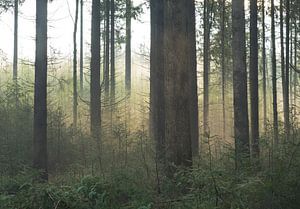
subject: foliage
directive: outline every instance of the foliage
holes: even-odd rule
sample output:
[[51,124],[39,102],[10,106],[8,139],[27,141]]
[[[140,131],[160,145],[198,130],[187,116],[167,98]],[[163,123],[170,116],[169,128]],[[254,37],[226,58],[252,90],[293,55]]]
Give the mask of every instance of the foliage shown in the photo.
[[[270,208],[297,209],[300,203],[300,161],[299,145],[288,144],[282,144],[279,151],[274,152],[273,160],[267,161],[261,160],[261,167],[258,171],[255,165],[241,171],[235,171],[233,163],[228,162],[228,156],[224,155],[221,159],[212,161],[204,158],[190,171],[179,169],[173,179],[163,177],[160,193],[150,185],[155,185],[155,179],[147,178],[145,172],[137,172],[133,169],[117,169],[105,177],[87,176],[83,177],[79,180],[68,178],[61,180],[53,179],[51,184],[41,184],[34,181],[36,173],[29,169],[14,177],[2,177],[0,185],[0,208],[7,209],[13,208],[32,209],[44,208],[75,209],[85,208],[98,209],[136,208],[141,209],[159,208],[198,209],[261,209]],[[282,154],[284,149],[290,149],[292,152]],[[233,154],[228,151],[228,155]]]

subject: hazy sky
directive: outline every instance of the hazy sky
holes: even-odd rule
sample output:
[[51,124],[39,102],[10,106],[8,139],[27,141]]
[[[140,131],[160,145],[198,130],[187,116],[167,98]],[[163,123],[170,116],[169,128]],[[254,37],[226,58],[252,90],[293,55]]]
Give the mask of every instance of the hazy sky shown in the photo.
[[[72,44],[73,22],[72,17],[74,17],[75,7],[75,0],[56,0],[49,4],[48,9],[48,16],[49,24],[48,28],[49,46],[61,51],[65,55],[71,55],[72,51]],[[35,0],[26,0],[24,4],[20,7],[19,20],[19,58],[27,58],[34,59],[35,46],[34,42],[35,34]],[[6,13],[0,15],[0,30],[1,32],[0,47],[8,56],[9,60],[12,60],[13,48],[13,11],[9,11]],[[144,43],[149,46],[150,33],[149,16],[149,11],[145,11],[141,18],[144,22],[132,21],[132,40],[133,50],[138,50],[139,46]],[[90,1],[86,1],[85,6],[84,39],[85,43],[90,43],[90,15],[91,5]],[[135,6],[143,1],[142,0],[133,0]]]

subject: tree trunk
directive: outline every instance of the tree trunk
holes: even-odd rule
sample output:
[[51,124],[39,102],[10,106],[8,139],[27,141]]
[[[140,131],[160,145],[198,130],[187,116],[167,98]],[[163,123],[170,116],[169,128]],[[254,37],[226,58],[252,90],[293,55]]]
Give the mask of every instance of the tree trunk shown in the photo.
[[80,91],[82,95],[83,91],[83,63],[84,65],[83,58],[84,60],[83,55],[84,57],[83,52],[83,0],[80,0]]
[[151,41],[150,64],[150,134],[156,144],[156,157],[158,162],[163,163],[165,162],[165,113],[164,90],[164,51],[163,53],[164,45],[164,4],[159,0],[150,0],[151,20]]
[[277,78],[276,59],[276,49],[275,30],[275,11],[274,0],[271,0],[271,37],[272,57],[272,84],[273,104],[273,120],[274,136],[274,140],[276,147],[278,144],[278,120],[277,101]]
[[266,79],[267,81],[266,74],[266,49],[265,24],[265,0],[262,0],[262,63],[263,83],[263,116],[264,130],[266,133],[267,127],[267,88]]
[[203,102],[203,118],[204,134],[207,135],[209,134],[209,84],[210,64],[210,11],[210,7],[209,0],[204,0],[204,13],[203,17],[204,29],[204,36],[203,57],[203,86],[204,92],[203,97],[204,95]]
[[190,57],[188,57],[188,62],[189,76],[190,92],[189,96],[190,96],[190,110],[191,136],[192,154],[195,158],[199,156],[199,119],[198,100],[198,96],[197,73],[197,68],[196,45],[196,31],[195,26],[196,22],[195,17],[195,3],[192,1],[188,1],[187,10],[187,28],[188,40],[187,38],[188,44],[187,49]]
[[290,0],[286,0],[286,54],[285,77],[285,81],[286,79],[285,86],[286,90],[284,100],[284,114],[285,116],[284,121],[284,125],[286,137],[287,141],[288,140],[290,136],[290,129],[289,110],[289,74],[290,76],[289,70],[289,66],[290,62],[289,57],[289,45],[290,41],[289,37],[290,33]]
[[226,9],[225,11],[226,4],[225,0],[222,0],[222,6],[221,25],[221,71],[222,89],[222,111],[223,129],[223,139],[227,138],[226,137],[226,105],[225,96],[226,80],[225,75],[226,77],[225,59],[225,21]]
[[236,167],[238,168],[242,167],[247,164],[250,156],[249,141],[249,128],[248,113],[247,90],[247,83],[246,60],[245,35],[245,19],[244,4],[244,0],[232,0],[232,22],[233,40],[232,44],[233,48],[233,79],[234,101],[234,125],[235,139],[236,161]]
[[[297,20],[295,20],[295,29],[294,46],[294,65],[296,70],[298,66],[297,65],[297,60],[298,62],[297,58],[298,54],[297,52],[298,37],[297,24]],[[298,77],[297,73],[294,73],[294,104],[296,109],[297,99],[297,93],[298,87],[297,89],[298,83]]]
[[191,115],[191,105],[198,105],[193,103],[191,96],[195,91],[192,85],[196,83],[190,79],[194,76],[196,71],[195,28],[195,6],[193,0],[166,0],[164,11],[164,65],[165,72],[164,81],[165,109],[165,131],[166,153],[166,157],[168,164],[168,172],[171,176],[174,171],[173,165],[178,166],[190,167],[192,164],[192,135],[191,130],[193,130],[194,124],[190,124],[192,120]]
[[19,0],[14,0],[14,47],[13,64],[13,80],[16,81],[17,81],[18,73],[18,14]]
[[259,102],[258,104],[259,99],[258,88],[258,44],[257,31],[258,33],[257,26],[257,0],[251,0],[250,3],[250,87],[251,109],[251,131],[252,147],[252,151],[253,157],[257,159],[259,156]]
[[115,66],[115,1],[113,0],[111,0],[111,77],[110,81],[111,87],[111,93],[110,97],[111,101],[111,105],[113,105],[115,102]]
[[90,94],[91,99],[90,106],[91,128],[91,132],[94,138],[100,138],[101,122],[101,98],[100,75],[100,0],[92,0],[92,14],[91,37],[91,71]]
[[35,73],[34,96],[34,119],[33,146],[33,167],[41,171],[41,180],[48,181],[47,156],[47,0],[36,0],[36,43],[35,66]]
[[131,11],[131,7],[132,5],[131,0],[126,0],[126,49],[125,68],[125,84],[127,92],[128,93],[130,94],[131,88],[131,15],[132,17]]
[[104,84],[105,98],[108,99],[109,95],[109,72],[110,58],[109,54],[110,50],[109,44],[110,32],[109,27],[110,29],[110,0],[105,0],[105,17],[106,21],[105,38],[105,58],[105,62],[104,79]]
[[73,53],[73,125],[76,130],[77,127],[77,114],[78,101],[77,82],[77,33],[78,19],[79,1],[80,0],[76,0],[75,20],[74,22],[73,41],[73,48],[74,46]]

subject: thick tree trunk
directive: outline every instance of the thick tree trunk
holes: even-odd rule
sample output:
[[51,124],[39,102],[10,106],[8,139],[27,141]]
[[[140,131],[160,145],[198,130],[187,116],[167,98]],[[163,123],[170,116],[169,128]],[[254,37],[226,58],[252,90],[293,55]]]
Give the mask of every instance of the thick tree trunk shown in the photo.
[[195,26],[196,22],[195,17],[195,4],[194,2],[189,0],[187,3],[187,21],[188,45],[188,49],[187,49],[190,57],[188,57],[189,80],[190,88],[190,95],[189,93],[190,99],[190,110],[191,136],[192,154],[195,158],[199,156],[199,123],[198,96],[197,73],[197,68],[196,45],[196,31]]
[[83,91],[83,64],[84,66],[83,58],[84,60],[83,55],[84,57],[83,50],[83,0],[80,0],[80,91],[82,95]]
[[14,3],[14,47],[13,64],[13,80],[16,81],[17,81],[18,73],[18,14],[19,0],[15,0]]
[[34,119],[33,146],[33,167],[41,171],[41,180],[48,181],[47,156],[47,0],[36,0],[36,42],[35,65],[35,73],[34,96]]
[[278,144],[278,119],[277,100],[277,80],[276,53],[276,49],[275,30],[275,11],[274,0],[271,0],[271,37],[272,57],[272,84],[273,104],[273,122],[274,136],[274,140],[276,147]]
[[73,125],[75,129],[77,128],[77,124],[78,100],[77,81],[77,34],[78,18],[79,4],[79,0],[76,0],[75,19],[74,23],[73,40],[73,79]]
[[164,45],[164,4],[159,0],[151,0],[150,4],[151,14],[151,43],[150,66],[150,134],[156,143],[156,152],[157,160],[161,163],[165,162],[165,112],[164,93],[164,51],[163,53]]
[[100,135],[101,125],[101,98],[100,75],[100,0],[92,0],[92,14],[91,37],[91,71],[90,94],[91,99],[90,106],[91,128],[91,132],[94,138],[99,139]]
[[236,167],[238,168],[242,167],[247,164],[250,156],[249,139],[249,128],[248,113],[247,90],[247,83],[246,60],[245,35],[245,19],[244,4],[244,0],[232,0],[232,20],[233,40],[232,44],[233,48],[233,78],[234,100],[234,125],[235,139],[236,161]]
[[257,25],[257,0],[251,0],[250,3],[250,87],[251,109],[251,131],[252,153],[254,158],[258,158],[259,156],[259,105],[258,100],[259,102],[258,85],[258,43],[257,32],[258,34]]
[[173,165],[188,167],[192,165],[192,135],[191,131],[195,125],[191,123],[191,105],[195,105],[191,98],[191,93],[195,91],[195,88],[191,88],[194,82],[190,80],[195,74],[196,69],[195,60],[196,56],[195,43],[195,19],[194,14],[195,6],[193,0],[166,0],[164,11],[164,56],[164,66],[165,72],[164,81],[165,107],[165,131],[166,153],[166,157],[168,165],[169,174],[173,174]]
[[[130,95],[131,87],[131,18],[132,14],[131,13],[131,9],[132,5],[131,0],[126,0],[126,47],[125,51],[126,49],[125,67],[125,86],[128,94],[129,93]],[[163,4],[162,2],[161,4]]]

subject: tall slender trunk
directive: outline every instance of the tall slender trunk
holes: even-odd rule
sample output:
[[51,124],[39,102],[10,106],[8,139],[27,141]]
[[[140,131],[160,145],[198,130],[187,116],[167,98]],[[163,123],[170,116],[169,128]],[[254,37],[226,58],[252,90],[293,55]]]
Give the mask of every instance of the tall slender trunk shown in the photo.
[[41,171],[41,175],[40,176],[41,180],[47,181],[48,177],[47,158],[48,158],[47,151],[47,4],[48,0],[36,0],[36,41],[35,64],[35,73],[34,96],[34,120],[33,143],[33,167]]
[[83,4],[84,6],[83,0],[80,0],[80,91],[82,95],[83,91],[83,64],[84,66],[83,58],[84,60],[83,55],[84,57],[83,52]]
[[222,93],[222,111],[223,129],[223,139],[227,138],[226,137],[226,100],[225,96],[226,80],[225,75],[226,77],[225,59],[225,21],[226,9],[225,11],[226,4],[225,0],[222,0],[222,6],[221,25],[221,67]]
[[126,0],[126,47],[125,51],[126,55],[125,62],[125,84],[127,92],[128,93],[130,93],[131,89],[131,15],[132,17],[131,11],[131,7],[132,5],[131,0]]
[[273,104],[273,123],[274,135],[274,139],[275,145],[278,145],[278,119],[277,100],[277,80],[276,53],[276,48],[275,29],[275,9],[274,0],[271,0],[271,37],[272,57],[272,84]]
[[[282,89],[282,94],[283,108],[285,111],[286,107],[285,108],[286,103],[283,101],[285,101],[286,89],[286,81],[285,64],[285,60],[284,43],[284,25],[283,8],[283,0],[280,0],[280,41],[281,59],[281,71]],[[286,113],[287,112],[283,111],[284,115],[284,122],[286,119]]]
[[233,79],[234,101],[234,125],[235,139],[236,161],[236,167],[239,168],[243,167],[244,165],[248,163],[250,155],[249,136],[248,104],[247,99],[247,80],[246,63],[245,30],[245,21],[244,0],[232,0],[232,23],[233,39],[232,43],[233,49]]
[[190,128],[191,136],[192,156],[197,157],[199,156],[199,119],[198,100],[197,69],[196,46],[196,31],[195,26],[196,22],[195,15],[195,5],[194,1],[190,0],[187,3],[187,8],[186,13],[187,17],[187,29],[188,39],[187,37],[188,44],[187,49],[189,54],[187,58],[188,59],[189,79],[190,89],[189,94],[190,122],[191,126]]
[[[297,20],[295,20],[295,29],[294,46],[294,65],[296,70],[298,66],[297,65],[297,61],[298,61],[297,57],[298,55],[297,51],[298,47],[297,48],[298,44],[298,35],[297,24]],[[298,77],[297,73],[294,73],[294,102],[295,108],[296,110],[297,98],[297,93],[298,87],[297,89],[298,83]]]
[[77,124],[78,106],[78,100],[77,81],[77,34],[78,18],[79,4],[79,0],[76,0],[75,19],[74,23],[73,40],[73,80],[73,125],[75,129],[77,128]]
[[115,2],[114,0],[110,0],[111,18],[111,37],[110,41],[111,49],[111,65],[110,84],[110,122],[111,134],[113,131],[113,112],[115,101],[115,60]]
[[110,58],[109,54],[110,50],[109,44],[110,34],[110,0],[105,0],[105,17],[106,21],[105,30],[105,51],[105,62],[104,79],[104,84],[105,98],[108,99],[109,95],[109,76]]
[[251,135],[252,149],[252,153],[254,158],[258,158],[259,156],[259,105],[258,100],[259,102],[258,85],[258,43],[257,32],[258,34],[257,25],[257,0],[251,0],[250,3],[250,87],[251,109]]
[[14,47],[13,64],[13,80],[16,81],[17,81],[18,73],[18,14],[19,0],[14,0]]
[[115,1],[113,0],[111,0],[111,77],[110,79],[111,93],[110,97],[111,101],[112,106],[115,102],[115,66]]
[[203,86],[204,92],[203,97],[203,116],[204,134],[208,135],[209,129],[209,84],[210,64],[210,15],[210,11],[209,6],[210,8],[209,0],[204,0],[204,13],[203,17],[204,31],[204,36],[203,57]]
[[285,78],[286,82],[285,83],[286,87],[286,91],[284,99],[284,110],[285,116],[284,123],[286,138],[288,140],[290,136],[290,128],[289,109],[289,78],[290,74],[289,69],[290,60],[289,57],[289,53],[290,33],[290,0],[286,0],[286,56],[285,75],[286,75]]
[[267,127],[267,88],[266,79],[267,81],[266,74],[266,44],[265,25],[265,0],[262,0],[262,63],[263,83],[263,118],[264,130],[266,133]]
[[92,0],[92,13],[91,36],[91,71],[90,94],[90,106],[91,128],[91,132],[94,138],[99,139],[100,135],[101,127],[101,97],[100,74],[100,0]]

